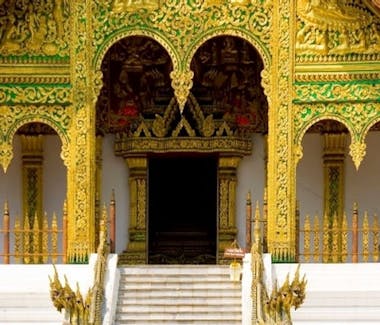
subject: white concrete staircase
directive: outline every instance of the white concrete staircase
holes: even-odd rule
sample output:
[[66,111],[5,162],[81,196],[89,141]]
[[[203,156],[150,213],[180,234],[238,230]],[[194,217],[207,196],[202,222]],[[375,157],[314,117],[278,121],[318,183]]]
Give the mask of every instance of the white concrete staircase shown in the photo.
[[[293,324],[298,325],[380,325],[380,263],[340,264],[316,264],[309,263],[300,265],[300,276],[306,275],[307,284],[306,289],[306,299],[299,309],[291,311]],[[286,263],[272,264],[270,254],[264,254],[265,284],[270,294],[273,283],[277,279],[279,285],[283,284],[288,273],[290,276],[292,282],[298,264],[294,263],[290,264]],[[243,287],[242,294],[243,308],[242,325],[252,325],[252,303],[251,292],[252,276],[251,272],[250,255],[246,255],[243,264]]]
[[[292,312],[293,325],[312,325],[316,324],[331,325],[338,325],[349,324],[351,325],[380,324],[380,263],[346,264],[310,264],[301,264],[301,276],[304,272],[307,278],[306,297],[304,304],[296,311]],[[276,277],[279,279],[279,283],[283,283],[287,273],[293,274],[297,265],[281,264],[276,264],[273,268]]]
[[[50,295],[49,276],[54,276],[54,270],[52,265],[27,265],[20,264],[16,265],[0,265],[0,325],[38,325],[61,325],[63,320],[63,314],[59,313],[54,307],[51,301]],[[66,274],[72,288],[76,288],[76,282],[80,282],[81,290],[86,293],[93,277],[93,273],[89,265],[56,265],[61,281],[64,284],[63,275]]]
[[63,317],[51,306],[49,294],[38,292],[25,292],[11,293],[1,293],[0,298],[0,324],[24,325],[29,324],[58,325],[62,324]]
[[182,266],[166,265],[145,265],[143,266],[129,266],[120,269],[121,275],[115,325],[128,324],[169,324],[173,325],[180,324],[215,324],[222,325],[232,324],[236,325],[241,324],[241,283],[229,281],[229,267],[214,265],[186,265]]

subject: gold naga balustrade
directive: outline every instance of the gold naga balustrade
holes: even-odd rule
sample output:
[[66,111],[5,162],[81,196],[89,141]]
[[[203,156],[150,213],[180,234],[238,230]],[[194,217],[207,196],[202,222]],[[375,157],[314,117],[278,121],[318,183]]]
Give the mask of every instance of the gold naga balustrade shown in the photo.
[[[3,253],[0,252],[4,264],[15,263],[23,263],[27,264],[46,263],[50,261],[57,264],[59,257],[62,263],[66,263],[67,231],[67,213],[66,202],[64,205],[63,213],[62,228],[58,228],[57,214],[53,214],[50,226],[46,212],[41,219],[36,213],[34,218],[25,217],[23,222],[16,216],[13,227],[11,228],[8,203],[4,204],[3,227],[0,232],[3,238]],[[59,238],[61,241],[62,248],[59,252]],[[12,251],[10,250],[11,242],[14,245]],[[33,220],[32,225],[28,220]],[[41,220],[41,225],[39,222]]]
[[[308,216],[305,217],[304,223],[300,233],[300,240],[303,244],[301,247],[299,255],[299,261],[306,262],[327,262],[340,263],[349,262],[355,263],[362,262],[379,262],[379,256],[380,233],[379,222],[379,218],[375,214],[371,219],[366,211],[361,219],[359,216],[357,204],[354,204],[351,223],[350,225],[345,213],[341,218],[334,216],[332,226],[329,222],[327,214],[322,218],[315,216],[313,220]],[[339,225],[338,220],[342,220]]]
[[71,288],[65,274],[65,286],[60,281],[56,267],[54,265],[54,275],[53,280],[49,275],[50,285],[50,297],[55,308],[60,312],[64,309],[65,319],[63,324],[72,325],[101,325],[103,322],[102,308],[104,301],[105,281],[107,262],[110,246],[108,241],[107,216],[105,206],[102,211],[102,215],[99,219],[99,244],[97,250],[97,257],[94,269],[94,279],[93,284],[89,289],[85,297],[82,295],[78,282],[76,292]]
[[[305,274],[301,280],[300,275],[300,265],[297,269],[291,282],[289,279],[289,273],[282,285],[278,287],[277,280],[273,284],[271,293],[268,292],[265,279],[265,269],[263,259],[264,235],[266,232],[264,219],[260,218],[259,207],[257,202],[255,213],[253,220],[254,225],[253,234],[253,244],[251,248],[251,261],[252,283],[251,287],[252,307],[252,315],[251,324],[260,325],[291,325],[292,323],[290,312],[292,308],[297,309],[302,305],[306,296],[306,282]],[[250,194],[248,194],[247,203],[247,219],[252,220],[251,215],[251,211],[249,207],[250,201]]]

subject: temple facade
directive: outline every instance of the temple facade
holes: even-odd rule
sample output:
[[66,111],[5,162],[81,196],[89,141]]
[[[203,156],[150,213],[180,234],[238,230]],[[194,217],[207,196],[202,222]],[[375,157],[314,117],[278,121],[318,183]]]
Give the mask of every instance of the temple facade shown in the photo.
[[[97,247],[100,219],[104,213],[110,216],[112,247],[123,264],[208,264],[225,263],[224,251],[237,239],[237,245],[245,249],[249,240],[249,227],[255,216],[262,222],[265,249],[275,262],[312,261],[345,261],[348,254],[355,261],[379,260],[378,198],[380,191],[379,152],[380,134],[380,5],[378,0],[343,1],[217,0],[194,1],[122,0],[69,1],[65,0],[19,1],[0,1],[0,162],[3,171],[0,175],[0,204],[5,204],[3,228],[10,234],[0,245],[6,262],[41,263],[58,256],[65,262],[82,264]],[[50,248],[56,252],[45,260]]]

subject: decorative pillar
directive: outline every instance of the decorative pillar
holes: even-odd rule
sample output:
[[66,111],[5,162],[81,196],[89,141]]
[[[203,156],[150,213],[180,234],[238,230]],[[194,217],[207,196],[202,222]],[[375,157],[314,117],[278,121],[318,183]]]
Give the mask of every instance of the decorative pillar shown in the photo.
[[70,132],[70,140],[68,176],[68,248],[67,255],[69,263],[88,263],[89,254],[95,252],[95,208],[96,186],[96,155],[95,116],[97,95],[101,86],[99,74],[96,74],[92,65],[93,51],[93,21],[92,2],[87,0],[81,1],[70,1],[70,17],[72,41],[70,45],[70,72],[73,106],[66,109],[71,111],[72,117]]
[[242,158],[234,156],[220,156],[218,163],[219,191],[219,204],[218,237],[218,264],[226,264],[231,262],[223,258],[224,250],[231,245],[231,244],[236,238],[237,233],[236,220],[236,197],[237,175],[237,168]]
[[147,227],[146,223],[147,213],[147,157],[145,155],[137,157],[131,157],[125,158],[129,171],[130,214],[129,237],[129,242],[126,250],[119,256],[119,264],[143,264],[147,263]]
[[[344,178],[346,139],[346,133],[333,134],[328,132],[322,136],[324,136],[323,169],[324,167],[324,214],[327,218],[327,228],[331,231],[334,223],[334,218],[337,218],[336,225],[340,230],[342,224],[344,208]],[[328,236],[328,247],[323,248],[325,256],[330,256],[333,250],[332,243],[332,232],[330,232]],[[338,250],[341,251],[341,237],[338,241]]]
[[[41,237],[38,231],[42,226],[42,206],[43,184],[42,180],[43,170],[43,135],[21,135],[22,158],[23,210],[24,219],[23,224],[26,225],[27,229],[33,229],[33,233],[28,236],[25,236],[24,245],[24,253],[27,254],[38,254],[41,246]],[[38,263],[43,261],[36,255],[36,257],[31,259],[27,258],[24,259],[24,263]]]
[[295,195],[295,149],[293,136],[294,122],[294,112],[292,99],[294,80],[295,31],[296,27],[296,2],[292,0],[288,1],[282,0],[273,0],[273,4],[270,40],[272,59],[270,69],[263,71],[262,76],[270,75],[267,89],[269,108],[268,115],[268,249],[274,262],[294,262],[296,258],[295,213],[296,200]]
[[30,226],[33,222],[36,214],[40,221],[42,214],[42,203],[43,185],[42,181],[43,171],[43,135],[21,135],[22,157],[22,168],[23,190],[23,215],[28,217]]

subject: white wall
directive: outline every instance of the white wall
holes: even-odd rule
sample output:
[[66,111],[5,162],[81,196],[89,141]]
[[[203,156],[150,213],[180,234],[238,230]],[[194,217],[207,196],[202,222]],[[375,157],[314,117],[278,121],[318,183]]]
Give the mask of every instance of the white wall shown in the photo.
[[[0,198],[1,216],[3,213],[3,209],[5,201],[8,201],[9,208],[11,217],[17,216],[21,217],[23,212],[22,211],[22,176],[21,172],[22,168],[21,161],[21,144],[20,137],[16,136],[13,142],[13,158],[5,174],[2,168],[0,171]],[[1,241],[0,245],[3,243]]]
[[302,144],[303,148],[303,158],[299,161],[296,172],[296,177],[297,199],[300,205],[300,212],[301,216],[308,214],[313,217],[316,214],[320,216],[323,211],[323,161],[322,157],[323,153],[323,138],[318,134],[305,134]]
[[[348,216],[351,214],[354,201],[358,203],[360,212],[366,210],[371,214],[376,213],[380,216],[380,206],[378,202],[380,195],[380,151],[378,147],[380,143],[380,132],[370,132],[367,137],[366,141],[367,145],[367,153],[357,172],[349,152],[350,139],[347,139],[346,148],[345,173],[345,183],[344,187],[345,195],[345,210]],[[321,217],[323,210],[323,137],[318,134],[306,134],[302,142],[303,148],[303,157],[300,161],[297,167],[297,197],[300,203],[301,216],[318,214]]]
[[379,205],[380,194],[380,132],[375,131],[368,134],[366,140],[367,147],[366,154],[360,166],[358,172],[356,169],[349,154],[348,155],[349,149],[347,145],[346,168],[345,197],[345,209],[348,215],[351,213],[354,201],[358,203],[359,213],[363,213],[366,209],[370,215],[376,214],[380,216],[380,203]]
[[248,191],[251,191],[252,210],[253,216],[254,214],[257,200],[259,202],[260,212],[262,214],[262,209],[264,192],[264,188],[266,183],[265,176],[265,161],[266,157],[265,150],[265,137],[259,134],[255,134],[253,137],[253,151],[251,155],[243,158],[239,166],[237,176],[238,181],[237,186],[237,198],[236,202],[238,234],[238,241],[241,246],[245,247],[246,212],[245,210],[246,206],[246,200]]
[[[379,203],[380,189],[380,152],[377,145],[380,144],[380,132],[372,131],[368,135],[366,140],[367,148],[367,153],[358,170],[355,167],[349,152],[349,147],[351,140],[347,139],[346,145],[345,168],[344,197],[344,210],[346,214],[349,228],[352,224],[352,212],[354,202],[358,203],[359,213],[359,228],[361,228],[363,220],[364,212],[368,211],[370,226],[372,225],[372,218],[374,214],[380,215],[380,207]],[[319,216],[320,228],[322,225],[324,185],[323,166],[323,137],[318,134],[306,134],[303,140],[303,157],[298,166],[297,171],[297,194],[300,204],[300,227],[303,228],[304,220],[306,215],[310,216],[312,221],[315,214]],[[359,234],[359,253],[362,249],[362,241],[361,234]],[[369,241],[371,252],[373,243],[371,237]],[[351,241],[349,240],[348,247],[348,251],[351,252]],[[301,232],[300,237],[300,243],[303,243],[303,237]]]
[[103,161],[102,174],[102,184],[101,207],[104,203],[108,207],[110,202],[112,190],[113,188],[115,191],[116,213],[116,243],[115,247],[116,253],[121,253],[126,248],[128,241],[129,213],[129,202],[128,181],[129,173],[127,165],[123,158],[114,156],[114,136],[108,135],[103,138],[103,148],[102,157]]

